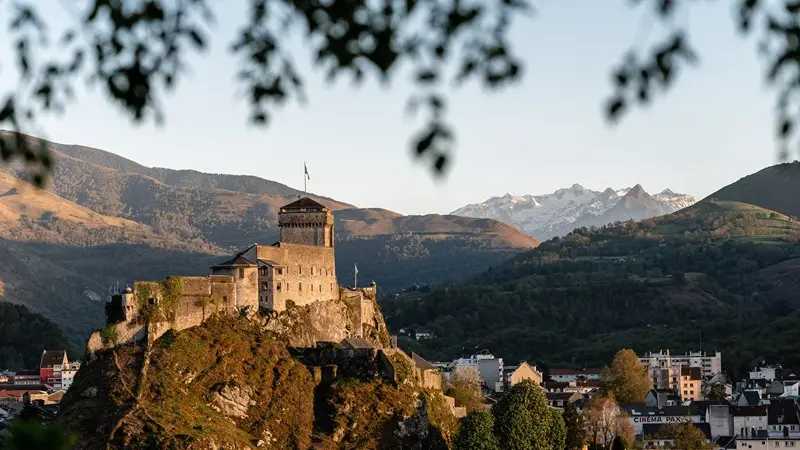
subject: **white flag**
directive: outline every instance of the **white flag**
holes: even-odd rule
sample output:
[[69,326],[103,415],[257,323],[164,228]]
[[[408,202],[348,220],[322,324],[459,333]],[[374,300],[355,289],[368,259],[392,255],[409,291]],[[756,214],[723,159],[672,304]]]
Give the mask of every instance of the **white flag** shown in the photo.
[[358,271],[357,264],[354,263],[355,274],[358,274]]

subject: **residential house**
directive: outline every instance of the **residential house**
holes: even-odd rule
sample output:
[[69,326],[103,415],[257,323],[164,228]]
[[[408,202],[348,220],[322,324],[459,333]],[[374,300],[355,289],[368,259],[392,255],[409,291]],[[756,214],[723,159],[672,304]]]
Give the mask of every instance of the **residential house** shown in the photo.
[[792,379],[794,380],[788,380],[782,381],[784,391],[782,395],[784,397],[796,397],[800,396],[800,380]]
[[767,413],[768,431],[770,436],[786,437],[790,436],[800,438],[800,417],[798,417],[798,404],[792,400],[786,399],[773,399],[767,407]]
[[796,448],[800,448],[800,438],[780,437],[771,437],[765,432],[760,432],[755,435],[739,437],[736,440],[736,450],[779,450],[788,449],[792,450]]
[[667,406],[676,406],[681,405],[681,398],[675,390],[669,389],[658,388],[656,389],[652,389],[645,395],[645,406],[650,407],[661,408]]
[[737,406],[756,406],[761,404],[761,398],[762,394],[756,390],[746,390],[739,393],[734,397],[733,404]]
[[781,369],[781,365],[771,365],[769,366],[764,366],[755,368],[749,372],[749,380],[759,380],[776,381],[778,374]]
[[11,384],[18,385],[37,385],[41,384],[41,380],[40,371],[27,370],[23,370],[15,373],[11,378]]
[[701,367],[681,367],[681,385],[678,390],[681,395],[681,399],[685,402],[688,401],[703,400],[703,395],[701,389]]
[[60,387],[61,381],[61,370],[68,362],[66,351],[62,350],[44,350],[42,354],[40,365],[40,383],[53,387],[57,385]]
[[541,385],[543,378],[543,374],[534,366],[529,365],[526,361],[517,366],[503,366],[503,372],[504,388],[508,389],[523,380],[530,380],[537,386]]
[[551,369],[549,372],[549,376],[553,381],[568,382],[579,380],[593,380],[600,381],[603,369],[591,368],[589,369]]
[[768,431],[768,424],[767,407],[762,404],[757,406],[731,406],[732,424],[732,430],[734,435],[739,436],[754,436],[758,431]]
[[560,409],[564,409],[569,403],[573,403],[584,398],[582,395],[576,392],[546,392],[545,395],[548,404],[551,408]]

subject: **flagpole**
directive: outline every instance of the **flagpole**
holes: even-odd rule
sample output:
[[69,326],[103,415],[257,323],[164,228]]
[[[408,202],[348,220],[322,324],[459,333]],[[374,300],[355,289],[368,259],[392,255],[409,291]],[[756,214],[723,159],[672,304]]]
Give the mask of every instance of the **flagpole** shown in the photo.
[[304,181],[304,196],[307,197],[307,169],[305,161],[304,162],[304,173],[303,177]]
[[354,263],[354,288],[357,289],[357,275],[358,273],[357,264]]

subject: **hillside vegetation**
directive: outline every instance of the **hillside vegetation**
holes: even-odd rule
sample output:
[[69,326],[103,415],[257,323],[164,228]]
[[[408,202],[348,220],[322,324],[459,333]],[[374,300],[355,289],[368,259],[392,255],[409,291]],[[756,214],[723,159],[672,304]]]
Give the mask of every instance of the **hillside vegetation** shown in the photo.
[[149,356],[149,367],[143,367],[146,356],[142,349],[130,345],[100,353],[84,365],[61,404],[60,421],[80,436],[76,450],[115,448],[175,448],[198,449],[214,448],[347,449],[447,449],[457,426],[440,391],[427,391],[407,382],[392,383],[367,371],[340,370],[334,378],[323,381],[313,376],[313,371],[292,355],[281,340],[245,319],[217,316],[203,325],[176,333],[171,332],[156,341]]
[[[137,279],[161,279],[167,275],[206,275],[209,265],[253,243],[270,244],[279,240],[278,208],[297,199],[298,191],[281,184],[251,176],[225,175],[145,167],[107,151],[40,141],[50,148],[56,164],[48,191],[38,190],[7,172],[0,172],[0,283],[7,286],[0,299],[24,305],[58,323],[73,343],[81,344],[89,330],[103,324],[103,304],[110,288],[123,288]],[[496,221],[445,216],[404,216],[381,209],[355,209],[349,204],[322,197],[311,196],[336,211],[336,243],[340,282],[350,285],[355,264],[359,264],[359,277],[364,283],[375,280],[381,290],[393,290],[411,285],[463,280],[507,259],[518,251],[533,248],[538,242],[513,228]]]
[[789,216],[800,217],[800,165],[800,161],[775,165],[745,177],[711,194],[708,199],[736,201],[760,206]]
[[[435,358],[453,359],[465,348],[487,348],[509,360],[523,359],[545,365],[592,366],[607,362],[618,348],[631,346],[639,352],[669,348],[676,352],[699,348],[725,350],[725,364],[736,369],[759,357],[775,356],[775,342],[756,335],[746,344],[740,334],[764,327],[800,306],[795,294],[781,285],[796,274],[796,258],[800,257],[800,224],[787,216],[755,206],[734,202],[703,202],[676,213],[639,222],[631,221],[601,228],[579,229],[563,238],[555,238],[461,285],[413,291],[383,303],[390,329],[424,327],[434,331],[436,338],[419,342],[406,339],[400,345]],[[800,363],[800,353],[796,349],[779,356],[785,364]]]
[[[0,371],[9,370],[16,371],[26,369],[38,369],[43,350],[67,350],[69,358],[76,359],[81,355],[75,352],[56,324],[38,314],[33,313],[23,306],[0,301]],[[0,293],[3,288],[0,284]]]

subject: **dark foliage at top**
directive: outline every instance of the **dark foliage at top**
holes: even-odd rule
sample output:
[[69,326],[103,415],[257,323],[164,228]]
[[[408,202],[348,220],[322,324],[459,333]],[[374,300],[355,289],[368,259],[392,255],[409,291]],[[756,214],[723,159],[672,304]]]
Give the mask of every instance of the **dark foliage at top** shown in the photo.
[[[331,1],[250,0],[249,16],[229,48],[240,60],[237,81],[246,91],[253,123],[266,124],[273,110],[293,99],[305,101],[303,75],[299,73],[281,38],[288,30],[299,29],[305,35],[316,65],[331,79],[348,72],[357,83],[372,75],[387,83],[404,62],[411,67],[416,92],[409,99],[410,106],[427,108],[427,122],[412,143],[415,155],[428,158],[435,174],[444,172],[454,143],[454,132],[445,120],[445,89],[448,82],[459,84],[472,80],[492,89],[521,78],[523,64],[510,50],[507,40],[512,17],[531,9],[531,0],[440,1],[396,0],[376,3],[367,0]],[[39,114],[64,111],[74,96],[73,85],[81,79],[97,84],[122,111],[137,121],[153,118],[159,123],[164,120],[161,102],[165,92],[174,89],[186,69],[187,55],[205,50],[210,39],[213,16],[208,0],[173,2],[154,0],[135,2],[91,0],[82,8],[73,3],[64,4],[73,18],[59,37],[49,35],[52,27],[33,0],[11,2],[8,25],[21,83],[0,99],[0,126],[25,131]],[[773,6],[756,0],[736,0],[738,29],[745,35],[758,33],[768,82],[776,88],[777,136],[785,157],[790,139],[795,136],[796,119],[792,114],[800,87],[787,72],[800,68],[796,22],[800,4],[795,0],[785,0]],[[673,19],[680,7],[690,8],[690,1],[637,0],[655,7],[656,16],[672,29],[645,57],[630,49],[612,75],[614,90],[605,113],[610,120],[620,119],[631,103],[648,104],[656,90],[667,91],[684,65],[698,59],[688,37],[685,24]],[[29,163],[36,182],[42,182],[52,165],[48,152],[21,139],[0,143],[0,155],[4,161],[19,158]],[[450,76],[446,75],[445,64],[455,61],[457,70]]]

